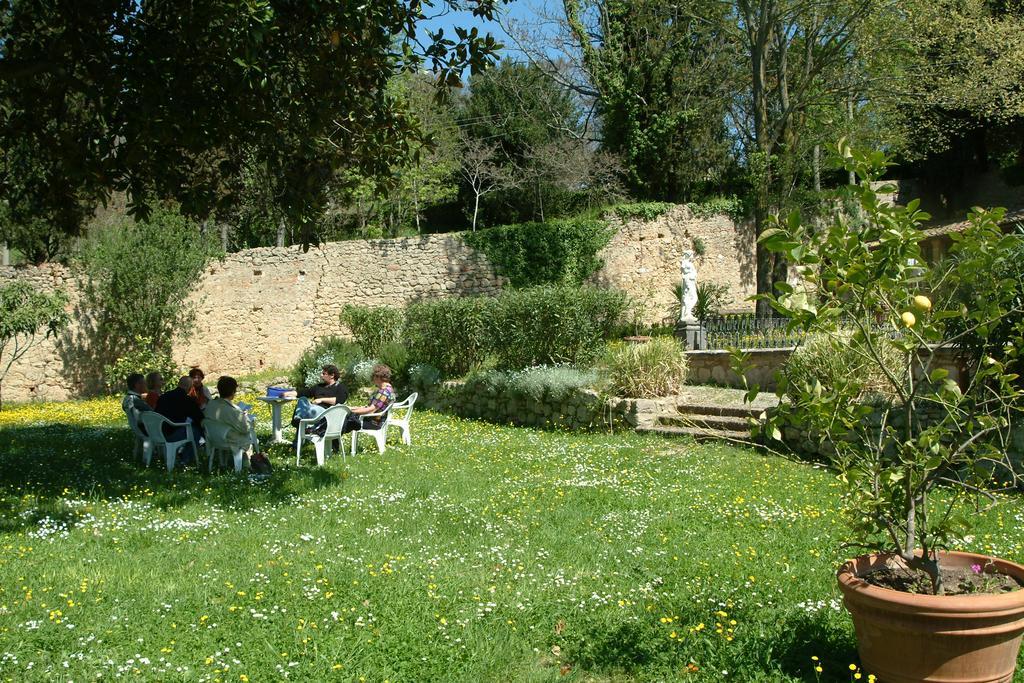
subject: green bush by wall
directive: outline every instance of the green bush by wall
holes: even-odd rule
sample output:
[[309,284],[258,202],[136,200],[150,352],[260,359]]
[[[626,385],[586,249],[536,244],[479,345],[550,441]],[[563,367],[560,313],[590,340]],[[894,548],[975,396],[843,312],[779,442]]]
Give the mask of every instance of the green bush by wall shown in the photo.
[[519,369],[539,365],[569,364],[579,366],[590,366],[603,349],[603,342],[614,334],[629,308],[628,298],[623,292],[595,287],[550,286],[504,291],[495,301],[490,323],[491,348],[500,369]]

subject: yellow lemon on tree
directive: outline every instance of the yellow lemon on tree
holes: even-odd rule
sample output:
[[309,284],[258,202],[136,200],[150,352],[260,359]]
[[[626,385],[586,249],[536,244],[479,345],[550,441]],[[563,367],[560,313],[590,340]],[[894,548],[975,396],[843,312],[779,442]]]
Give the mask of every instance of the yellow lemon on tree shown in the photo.
[[914,326],[916,323],[916,318],[914,314],[910,311],[906,311],[901,314],[901,319],[905,326],[909,328]]
[[932,304],[928,297],[921,295],[915,295],[912,301],[914,307],[920,311],[926,312],[931,310]]

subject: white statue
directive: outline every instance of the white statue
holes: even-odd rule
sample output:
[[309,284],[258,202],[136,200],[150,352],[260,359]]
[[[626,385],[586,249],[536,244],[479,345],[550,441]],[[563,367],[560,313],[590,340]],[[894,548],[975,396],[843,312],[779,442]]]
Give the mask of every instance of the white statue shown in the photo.
[[695,320],[693,313],[694,308],[697,302],[697,271],[693,261],[694,255],[692,251],[687,250],[683,252],[681,263],[681,310],[680,321],[691,321]]

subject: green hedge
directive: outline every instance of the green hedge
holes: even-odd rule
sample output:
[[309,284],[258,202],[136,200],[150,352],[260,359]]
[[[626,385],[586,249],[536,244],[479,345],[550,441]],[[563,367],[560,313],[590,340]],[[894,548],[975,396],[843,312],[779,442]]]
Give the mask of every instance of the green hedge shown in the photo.
[[628,298],[621,291],[589,287],[559,286],[543,286],[527,289],[506,291],[495,300],[491,323],[491,350],[497,360],[498,368],[519,369],[537,365],[570,364],[580,366],[590,365],[602,351],[604,341],[614,333],[628,309]]
[[463,237],[469,246],[483,252],[501,275],[506,276],[514,287],[526,287],[543,284],[562,283],[579,284],[599,269],[603,263],[596,254],[608,244],[615,231],[604,221],[577,218],[540,223],[534,222],[499,227],[468,234]]
[[427,302],[413,303],[406,310],[406,321],[403,333],[403,338],[412,362],[434,366],[446,377],[461,376],[482,362],[487,355],[489,344],[489,307],[493,300],[486,297],[462,297]]
[[465,297],[413,304],[407,309],[404,342],[409,351],[409,362],[434,366],[446,377],[458,377],[493,360],[498,368],[514,370],[541,365],[590,365],[602,351],[604,340],[612,336],[622,323],[629,306],[628,298],[620,291],[589,287],[549,285],[518,290],[506,290],[496,297]]
[[352,304],[343,306],[340,317],[341,322],[350,330],[355,341],[361,346],[364,353],[371,357],[375,357],[379,355],[383,346],[387,344],[397,342],[401,335],[403,323],[403,312],[399,309],[384,307],[372,307]]

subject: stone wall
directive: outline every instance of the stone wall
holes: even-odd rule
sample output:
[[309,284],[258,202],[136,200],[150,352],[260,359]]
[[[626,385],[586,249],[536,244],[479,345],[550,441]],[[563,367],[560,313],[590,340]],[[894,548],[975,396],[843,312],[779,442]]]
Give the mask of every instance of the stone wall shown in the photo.
[[[468,248],[456,233],[412,238],[328,243],[303,253],[296,247],[250,249],[211,263],[191,298],[198,311],[197,323],[174,349],[175,359],[184,367],[199,365],[212,377],[225,373],[243,374],[269,367],[289,367],[312,341],[333,334],[347,334],[338,321],[339,308],[348,303],[402,306],[419,299],[496,293],[505,282],[483,255]],[[648,323],[679,316],[673,286],[678,282],[681,252],[694,249],[694,239],[702,241],[706,253],[696,261],[700,279],[729,285],[737,308],[754,289],[753,234],[748,226],[737,227],[728,217],[695,218],[685,206],[678,206],[654,220],[621,222],[612,217],[618,232],[601,254],[605,264],[592,280],[597,284],[620,288],[645,305],[643,317]],[[62,400],[94,389],[102,370],[79,353],[85,328],[74,308],[77,297],[73,280],[65,267],[51,265],[40,267],[0,267],[0,282],[12,278],[27,279],[46,291],[62,286],[69,293],[74,320],[65,336],[39,344],[13,368],[3,386],[3,398],[14,401],[35,399]]]
[[491,423],[582,431],[601,429],[634,429],[638,427],[650,427],[656,424],[658,415],[674,408],[676,398],[652,399],[603,398],[597,392],[587,389],[575,390],[564,396],[533,398],[512,393],[482,396],[477,387],[468,388],[461,382],[450,380],[425,391],[418,400],[428,409]]
[[[34,399],[63,400],[78,394],[80,387],[70,386],[64,373],[67,349],[66,336],[58,338],[42,338],[31,346],[26,354],[17,362],[13,364],[0,389],[3,401],[12,400],[21,401]],[[53,291],[62,289],[69,294],[68,314],[74,315],[77,293],[69,270],[59,265],[48,264],[36,267],[0,267],[0,286],[13,279],[25,280],[41,291]],[[4,349],[5,354],[9,353],[10,349]],[[2,361],[6,366],[6,355]]]
[[[730,387],[740,388],[744,386],[740,377],[733,372],[730,366],[730,353],[724,350],[687,351],[688,369],[688,384],[713,384]],[[747,386],[758,385],[762,391],[774,391],[776,387],[775,372],[783,367],[793,350],[793,346],[784,348],[743,350],[749,356],[750,366],[746,374]],[[955,351],[951,349],[932,349],[926,351],[922,349],[921,354],[934,354],[930,369],[946,369],[950,378],[963,386],[967,379],[967,372],[962,366]]]
[[753,310],[753,304],[745,300],[756,293],[756,271],[754,226],[748,223],[737,224],[727,216],[696,218],[686,205],[678,205],[652,221],[633,220],[624,223],[615,218],[610,218],[618,226],[618,232],[601,254],[605,265],[592,279],[596,283],[625,290],[644,306],[642,318],[647,324],[679,320],[679,307],[674,288],[680,281],[680,262],[684,251],[695,251],[695,242],[702,244],[704,253],[695,258],[699,282],[714,282],[729,286],[731,300],[725,307],[730,310]]
[[344,304],[362,304],[372,306],[404,306],[413,301],[447,296],[497,293],[504,281],[482,255],[470,249],[455,235],[436,235],[413,238],[329,243],[302,253],[296,248],[262,248],[238,252],[210,266],[194,299],[199,311],[197,328],[186,343],[176,348],[175,357],[185,366],[198,365],[211,374],[251,372],[266,367],[284,367],[293,364],[312,340],[346,333],[339,323],[338,313]]

